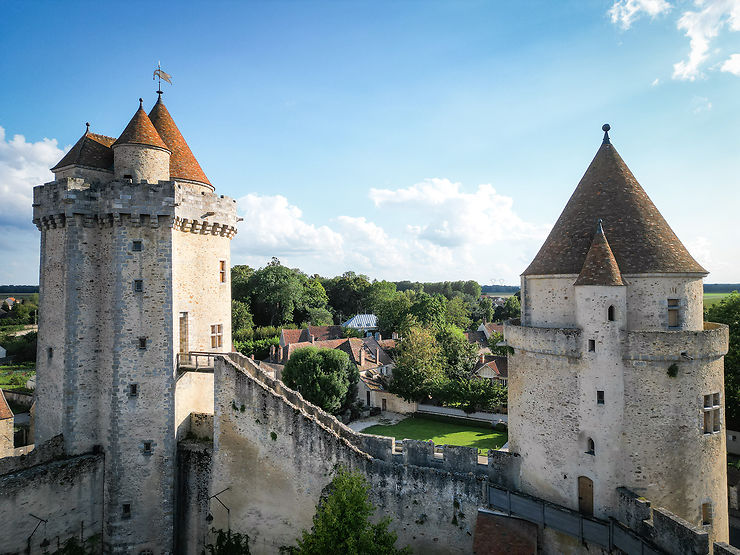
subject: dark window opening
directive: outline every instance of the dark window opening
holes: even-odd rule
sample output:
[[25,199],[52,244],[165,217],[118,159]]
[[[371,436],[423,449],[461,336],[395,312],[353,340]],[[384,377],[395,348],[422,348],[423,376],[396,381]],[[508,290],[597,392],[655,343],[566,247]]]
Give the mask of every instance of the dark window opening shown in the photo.
[[603,405],[605,401],[604,400],[604,391],[602,390],[597,390],[597,404]]
[[134,291],[137,292],[142,292],[143,290],[143,280],[137,279],[138,280],[134,280]]
[[129,395],[130,397],[134,397],[138,396],[138,384],[134,383],[133,383],[129,385]]
[[591,455],[595,455],[595,444],[592,438],[588,438],[587,443],[587,449],[586,453]]
[[138,241],[133,241],[132,246],[132,250],[135,252],[141,252],[142,250],[142,241],[136,240]]
[[131,505],[128,503],[122,505],[122,518],[127,519],[131,517]]
[[616,317],[616,311],[614,306],[609,306],[608,311],[608,321],[615,321]]
[[47,351],[47,355],[48,359],[52,359],[53,355],[53,349],[52,347],[48,347]]
[[133,179],[132,175],[130,174],[124,174],[123,177],[125,179]]
[[595,352],[595,340],[591,339],[589,340],[588,341],[588,351],[591,352]]
[[712,504],[708,502],[702,504],[702,525],[712,525]]
[[139,349],[143,350],[147,348],[147,338],[145,337],[139,337],[138,340],[138,345]]
[[152,442],[150,441],[145,441],[143,444],[143,450],[145,454],[151,454],[152,450]]

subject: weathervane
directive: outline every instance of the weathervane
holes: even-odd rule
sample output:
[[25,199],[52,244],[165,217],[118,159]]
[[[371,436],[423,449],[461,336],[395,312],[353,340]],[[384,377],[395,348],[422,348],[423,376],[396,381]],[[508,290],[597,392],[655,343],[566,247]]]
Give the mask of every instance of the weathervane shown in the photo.
[[153,80],[158,78],[159,80],[157,94],[160,95],[164,93],[161,89],[161,84],[162,78],[171,85],[172,83],[171,79],[171,75],[168,74],[162,70],[161,71],[161,66],[159,60],[157,69],[153,72]]

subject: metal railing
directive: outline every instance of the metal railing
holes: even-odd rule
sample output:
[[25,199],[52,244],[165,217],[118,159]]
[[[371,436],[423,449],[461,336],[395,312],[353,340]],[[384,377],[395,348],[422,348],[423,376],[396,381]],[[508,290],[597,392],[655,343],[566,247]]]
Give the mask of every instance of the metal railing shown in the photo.
[[214,367],[214,360],[216,356],[223,354],[223,353],[208,352],[192,351],[182,353],[177,353],[177,366],[179,370],[212,371]]

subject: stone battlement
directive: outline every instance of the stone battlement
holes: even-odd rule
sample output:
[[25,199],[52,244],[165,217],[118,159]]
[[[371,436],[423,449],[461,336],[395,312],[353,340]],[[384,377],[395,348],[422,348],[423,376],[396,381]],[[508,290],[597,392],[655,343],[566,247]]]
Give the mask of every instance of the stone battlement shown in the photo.
[[522,326],[519,320],[509,320],[504,327],[504,333],[507,344],[512,348],[524,350],[528,352],[561,356],[572,358],[580,358],[582,349],[580,345],[581,339],[581,330],[577,328],[558,328]]
[[704,322],[704,329],[700,331],[687,330],[667,331],[630,331],[625,333],[625,340],[621,343],[623,360],[670,361],[682,362],[688,360],[711,359],[723,356],[728,352],[729,328],[723,324]]

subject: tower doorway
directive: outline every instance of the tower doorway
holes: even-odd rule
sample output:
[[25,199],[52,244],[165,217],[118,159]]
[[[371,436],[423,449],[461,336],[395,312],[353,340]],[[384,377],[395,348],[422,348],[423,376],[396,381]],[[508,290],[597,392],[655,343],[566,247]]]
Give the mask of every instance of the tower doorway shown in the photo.
[[189,351],[188,334],[188,312],[181,312],[179,318],[179,353],[186,353]]
[[593,484],[592,480],[584,476],[578,476],[578,490],[579,512],[585,516],[593,516]]

